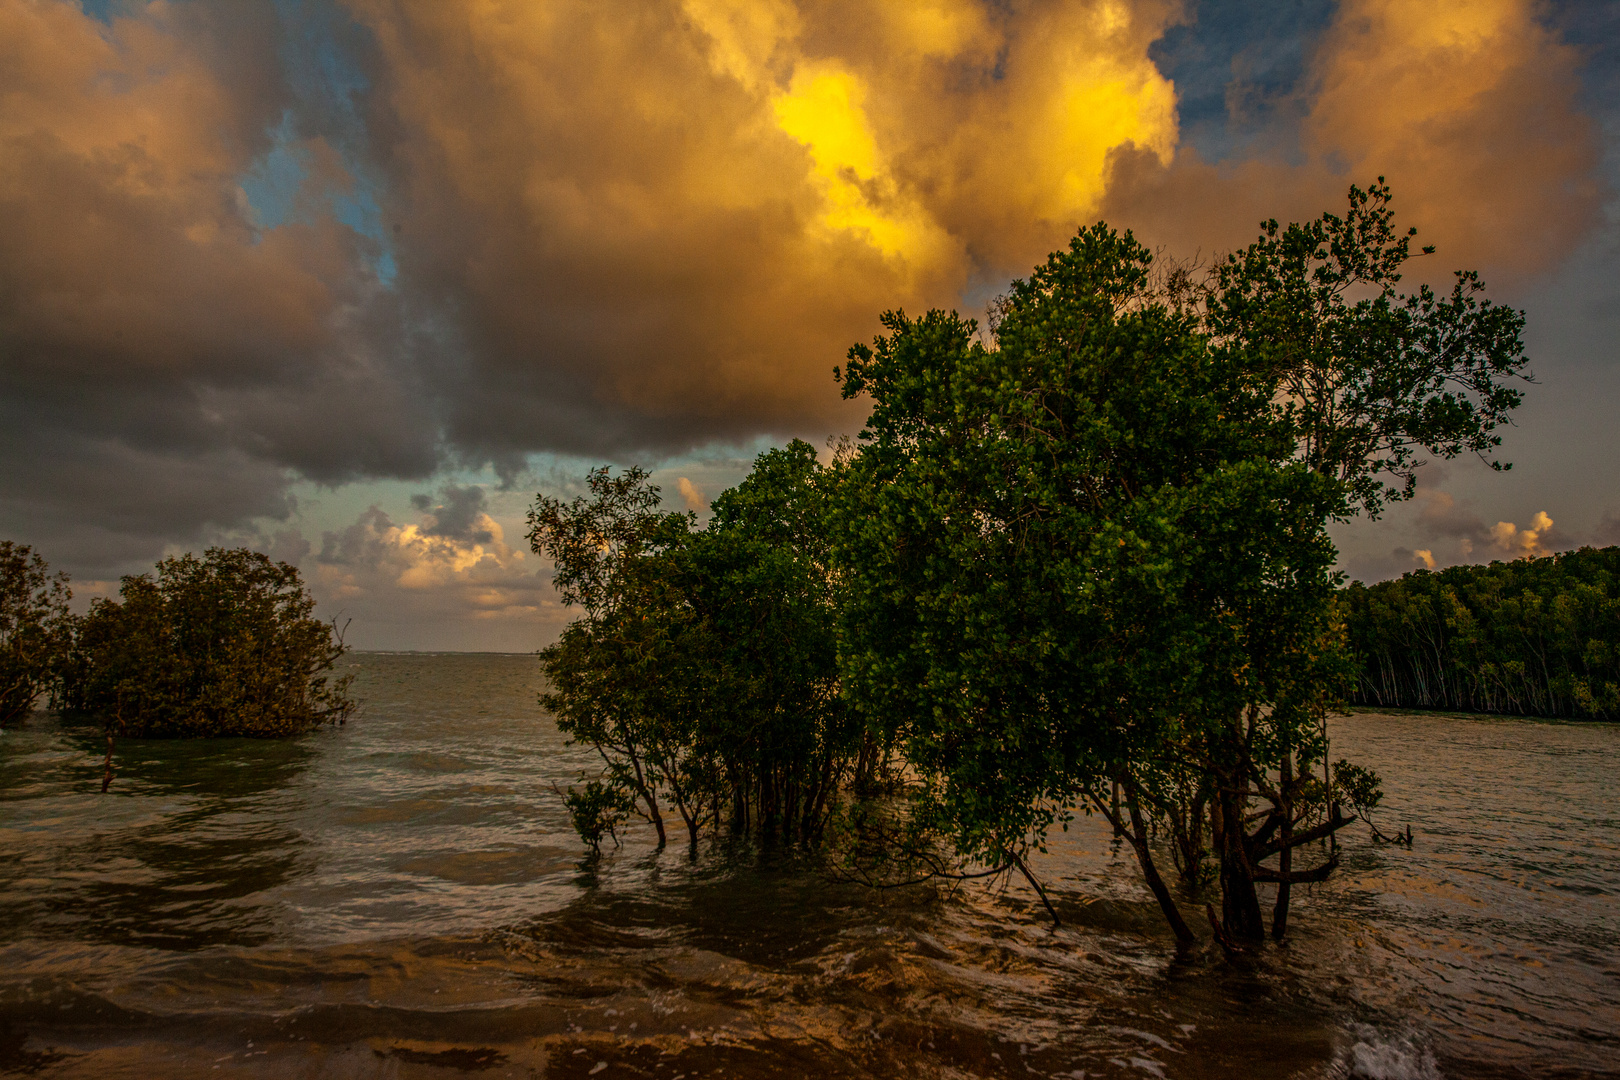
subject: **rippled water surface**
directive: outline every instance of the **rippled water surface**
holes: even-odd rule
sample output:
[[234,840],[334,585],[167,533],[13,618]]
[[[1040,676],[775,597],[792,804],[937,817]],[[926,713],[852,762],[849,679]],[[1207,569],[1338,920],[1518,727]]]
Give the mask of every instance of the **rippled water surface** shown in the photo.
[[1291,942],[1235,963],[1209,952],[1178,959],[1129,858],[1094,821],[1081,820],[1036,868],[1052,884],[1065,925],[1055,932],[1023,888],[873,892],[828,882],[804,866],[729,849],[657,852],[642,832],[594,864],[584,861],[551,783],[567,783],[587,761],[536,708],[537,662],[530,656],[355,654],[364,712],[347,726],[287,742],[123,743],[111,792],[99,795],[103,742],[46,714],[0,737],[0,1072],[49,1077],[255,1076],[838,1077],[1620,1077],[1620,726],[1363,713],[1333,722],[1334,753],[1374,766],[1385,779],[1384,826],[1413,825],[1413,850],[1375,845],[1359,825],[1347,830],[1345,869],[1330,883],[1298,891]]

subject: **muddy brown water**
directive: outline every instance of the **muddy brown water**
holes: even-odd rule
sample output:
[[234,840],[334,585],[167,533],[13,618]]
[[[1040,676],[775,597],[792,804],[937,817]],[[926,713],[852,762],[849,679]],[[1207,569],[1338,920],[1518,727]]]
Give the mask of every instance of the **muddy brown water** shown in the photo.
[[1469,717],[1358,714],[1333,721],[1334,753],[1374,766],[1385,779],[1384,826],[1412,825],[1413,850],[1376,845],[1358,825],[1348,831],[1344,870],[1329,883],[1298,891],[1291,941],[1236,964],[1210,952],[1178,957],[1128,857],[1094,819],[1079,819],[1036,866],[1054,890],[1065,925],[1054,932],[1032,894],[1017,885],[875,892],[830,881],[794,860],[726,848],[656,851],[643,830],[595,863],[585,860],[549,782],[568,782],[589,756],[565,743],[534,702],[538,678],[533,656],[365,654],[351,656],[366,710],[346,727],[287,742],[131,742],[121,747],[113,790],[102,797],[97,735],[44,714],[0,737],[0,1073],[46,1077],[713,1077],[1620,1077],[1620,726]]

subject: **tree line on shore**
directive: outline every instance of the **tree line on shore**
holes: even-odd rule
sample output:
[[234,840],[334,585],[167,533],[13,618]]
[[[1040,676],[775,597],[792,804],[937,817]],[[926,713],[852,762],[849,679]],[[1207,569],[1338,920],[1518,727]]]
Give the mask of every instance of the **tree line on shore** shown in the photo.
[[[539,496],[529,517],[531,547],[553,561],[559,596],[582,613],[540,657],[549,684],[541,700],[566,734],[598,751],[600,765],[563,794],[580,837],[597,848],[632,816],[648,820],[660,840],[725,835],[818,850],[837,871],[874,883],[1021,873],[1058,915],[1028,858],[1079,812],[1102,814],[1129,845],[1169,927],[1182,944],[1195,940],[1182,906],[1213,879],[1222,905],[1206,915],[1228,946],[1286,934],[1292,885],[1323,880],[1339,865],[1328,839],[1379,800],[1377,776],[1330,753],[1324,720],[1357,683],[1327,525],[1410,496],[1422,456],[1489,455],[1520,393],[1522,314],[1483,299],[1477,276],[1459,272],[1450,294],[1396,291],[1414,231],[1396,232],[1384,183],[1351,192],[1347,212],[1285,227],[1267,221],[1255,243],[1207,268],[1168,263],[1102,223],[1084,230],[995,304],[985,327],[947,311],[884,314],[884,333],[834,372],[845,396],[871,402],[865,429],[824,461],[802,441],[761,455],[746,480],[714,501],[709,521],[666,511],[645,470],[594,470],[575,500]],[[247,622],[304,628],[271,665],[303,689],[257,715],[289,717],[288,732],[347,714],[346,685],[325,680],[342,643],[334,628],[314,621],[295,571],[243,551],[167,561],[75,624],[42,576],[34,593],[71,628],[57,689],[61,703],[117,716],[125,731],[203,735],[255,690],[202,694],[211,672],[241,669],[256,643]],[[250,621],[174,622],[177,612],[222,610],[263,595]],[[135,687],[146,669],[170,672],[150,693]],[[1167,848],[1181,889],[1173,888],[1154,855]],[[1259,885],[1276,885],[1268,927]]]
[[1582,549],[1542,558],[1417,572],[1370,586],[1353,583],[1343,594],[1350,644],[1360,663],[1350,700],[1357,705],[1612,720],[1620,718],[1620,547]]

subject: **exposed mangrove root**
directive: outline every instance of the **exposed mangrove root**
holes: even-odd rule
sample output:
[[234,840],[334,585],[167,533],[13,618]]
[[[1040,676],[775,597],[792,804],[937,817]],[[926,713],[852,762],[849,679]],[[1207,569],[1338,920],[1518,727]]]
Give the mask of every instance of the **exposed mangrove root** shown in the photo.
[[1015,854],[1008,853],[1011,864],[1017,868],[1028,882],[1036,891],[1052,920],[1054,929],[1061,927],[1061,921],[1045,889],[1029,870],[1022,858]]
[[1410,851],[1413,844],[1413,833],[1410,823],[1406,825],[1404,831],[1397,830],[1393,836],[1385,834],[1371,821],[1366,820],[1375,842],[1407,847]]
[[1213,905],[1206,903],[1205,907],[1208,920],[1212,928],[1215,940],[1222,948],[1229,958],[1246,954],[1246,949],[1235,941],[1227,932],[1215,912]]

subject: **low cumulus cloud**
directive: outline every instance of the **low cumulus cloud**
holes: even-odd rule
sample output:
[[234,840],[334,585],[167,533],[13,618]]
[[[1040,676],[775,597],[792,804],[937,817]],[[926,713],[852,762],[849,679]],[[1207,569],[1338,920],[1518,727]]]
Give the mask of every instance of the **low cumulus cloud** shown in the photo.
[[[548,577],[525,551],[507,545],[503,526],[483,510],[468,511],[467,489],[450,489],[461,495],[422,513],[418,522],[399,523],[376,505],[365,510],[349,527],[325,532],[314,556],[310,584],[326,610],[364,618],[366,644],[394,644],[399,640],[443,639],[450,647],[466,647],[469,642],[494,643],[492,647],[531,649],[564,620]],[[418,631],[399,634],[411,626],[436,628],[439,633]]]
[[1522,528],[1516,522],[1500,520],[1488,526],[1472,508],[1443,490],[1421,487],[1417,496],[1418,507],[1414,527],[1425,547],[1398,547],[1391,552],[1391,558],[1407,570],[1417,566],[1432,570],[1453,564],[1501,559],[1536,558],[1578,546],[1576,538],[1558,529],[1546,510],[1536,512]]
[[438,503],[428,494],[412,495],[412,506],[430,516],[421,531],[424,536],[433,537],[482,545],[494,543],[495,530],[484,523],[491,520],[487,513],[488,498],[484,488],[476,485],[461,487],[449,483],[440,489]]
[[[1531,558],[1551,554],[1556,546],[1568,546],[1566,538],[1554,530],[1554,523],[1545,511],[1537,511],[1529,525],[1521,529],[1514,522],[1498,521],[1489,532],[1494,548],[1513,558]],[[1559,540],[1566,540],[1564,544],[1560,545]]]
[[317,560],[322,581],[339,597],[360,596],[370,583],[384,582],[404,589],[436,588],[453,582],[481,587],[503,581],[529,578],[518,565],[524,560],[524,552],[506,546],[502,527],[486,514],[478,514],[467,536],[446,535],[431,514],[424,523],[396,524],[385,511],[373,505],[345,530],[324,532]]

